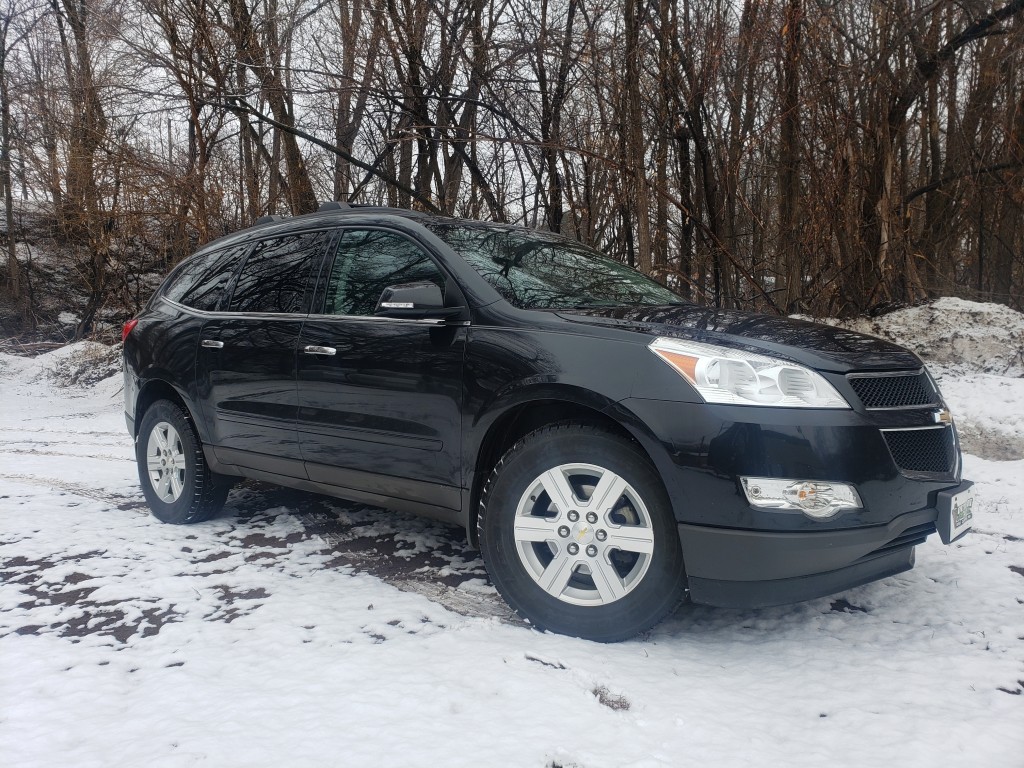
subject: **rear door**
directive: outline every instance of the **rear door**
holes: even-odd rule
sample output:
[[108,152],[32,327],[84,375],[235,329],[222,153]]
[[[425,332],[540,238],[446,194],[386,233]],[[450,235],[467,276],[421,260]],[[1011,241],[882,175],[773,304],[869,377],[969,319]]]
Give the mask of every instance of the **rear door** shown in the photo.
[[367,227],[342,229],[332,256],[325,261],[317,304],[302,330],[298,346],[298,431],[309,478],[337,486],[452,509],[460,507],[462,372],[467,330],[463,325],[433,320],[398,320],[373,315],[382,290],[392,284],[432,281],[450,294],[457,291],[426,249],[405,234]]
[[[163,285],[155,301],[143,315],[135,337],[144,343],[127,347],[128,354],[139,356],[130,364],[145,379],[155,378],[170,383],[183,393],[191,408],[196,409],[196,366],[202,329],[207,320],[226,303],[228,289],[237,270],[250,248],[249,243],[198,254],[179,266]],[[205,442],[210,442],[206,422],[197,412],[197,429]],[[134,402],[138,392],[129,392],[127,399],[134,415]],[[130,388],[133,384],[130,376],[125,383]]]
[[223,462],[291,476],[304,477],[295,426],[298,402],[296,387],[296,348],[312,293],[315,272],[329,236],[325,231],[283,235],[258,241],[242,266],[234,284],[227,310],[207,320],[201,332],[197,366],[197,387],[217,457]]

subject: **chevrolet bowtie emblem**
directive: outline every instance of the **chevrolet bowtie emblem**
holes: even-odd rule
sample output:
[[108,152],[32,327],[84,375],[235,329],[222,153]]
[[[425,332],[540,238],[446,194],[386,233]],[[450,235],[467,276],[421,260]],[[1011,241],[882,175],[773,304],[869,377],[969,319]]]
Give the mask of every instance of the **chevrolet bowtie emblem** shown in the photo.
[[933,413],[934,423],[951,424],[953,420],[950,412],[944,408]]

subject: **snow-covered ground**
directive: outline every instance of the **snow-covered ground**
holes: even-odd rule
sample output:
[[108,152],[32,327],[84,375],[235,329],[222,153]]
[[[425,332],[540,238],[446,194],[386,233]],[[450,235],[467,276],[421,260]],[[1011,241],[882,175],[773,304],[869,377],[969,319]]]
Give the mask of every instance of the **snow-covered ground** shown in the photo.
[[[648,635],[613,647],[537,632],[508,616],[461,532],[422,520],[259,484],[239,485],[221,517],[187,528],[160,525],[144,507],[122,414],[119,376],[93,383],[77,373],[104,350],[76,345],[32,359],[0,355],[0,762],[12,766],[586,766],[1024,766],[1024,381],[1009,349],[1000,370],[959,354],[931,361],[963,431],[975,430],[975,453],[1014,460],[965,457],[965,475],[979,483],[974,532],[949,548],[933,537],[919,549],[914,571],[829,598],[781,608],[741,611],[686,606]],[[986,304],[939,308],[974,349],[986,340]],[[911,343],[924,338],[934,306],[869,330]],[[1024,318],[1014,312],[1004,324],[1020,334]]]

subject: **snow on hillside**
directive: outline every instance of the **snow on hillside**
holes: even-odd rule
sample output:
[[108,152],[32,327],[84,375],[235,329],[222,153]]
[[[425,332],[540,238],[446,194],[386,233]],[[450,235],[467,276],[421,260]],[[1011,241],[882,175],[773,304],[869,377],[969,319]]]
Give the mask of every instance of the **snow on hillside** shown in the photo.
[[[237,486],[219,518],[188,528],[160,525],[145,509],[123,419],[117,375],[96,381],[87,373],[110,364],[106,349],[76,345],[32,359],[0,355],[0,756],[10,766],[586,766],[980,766],[1006,768],[1024,766],[1024,461],[965,456],[965,475],[979,484],[974,532],[949,548],[933,537],[919,549],[914,571],[838,595],[782,608],[741,611],[686,606],[646,636],[610,647],[538,632],[511,617],[485,580],[482,565],[460,531],[418,519],[251,482]],[[990,306],[945,301],[873,321],[871,332],[934,348],[954,332],[975,342],[930,360],[963,431],[977,430],[976,453],[1023,455],[1021,377],[1004,347],[1019,342],[1020,314],[991,330],[1009,339],[981,357],[974,353],[989,340]],[[992,434],[1007,446],[989,450]]]

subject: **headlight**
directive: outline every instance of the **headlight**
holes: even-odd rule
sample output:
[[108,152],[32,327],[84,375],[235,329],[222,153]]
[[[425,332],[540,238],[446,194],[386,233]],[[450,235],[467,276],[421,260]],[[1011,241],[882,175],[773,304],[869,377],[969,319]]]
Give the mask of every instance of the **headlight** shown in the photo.
[[819,374],[802,366],[775,358],[713,345],[671,338],[661,337],[650,343],[649,348],[693,385],[706,402],[796,408],[851,408],[845,399]]

